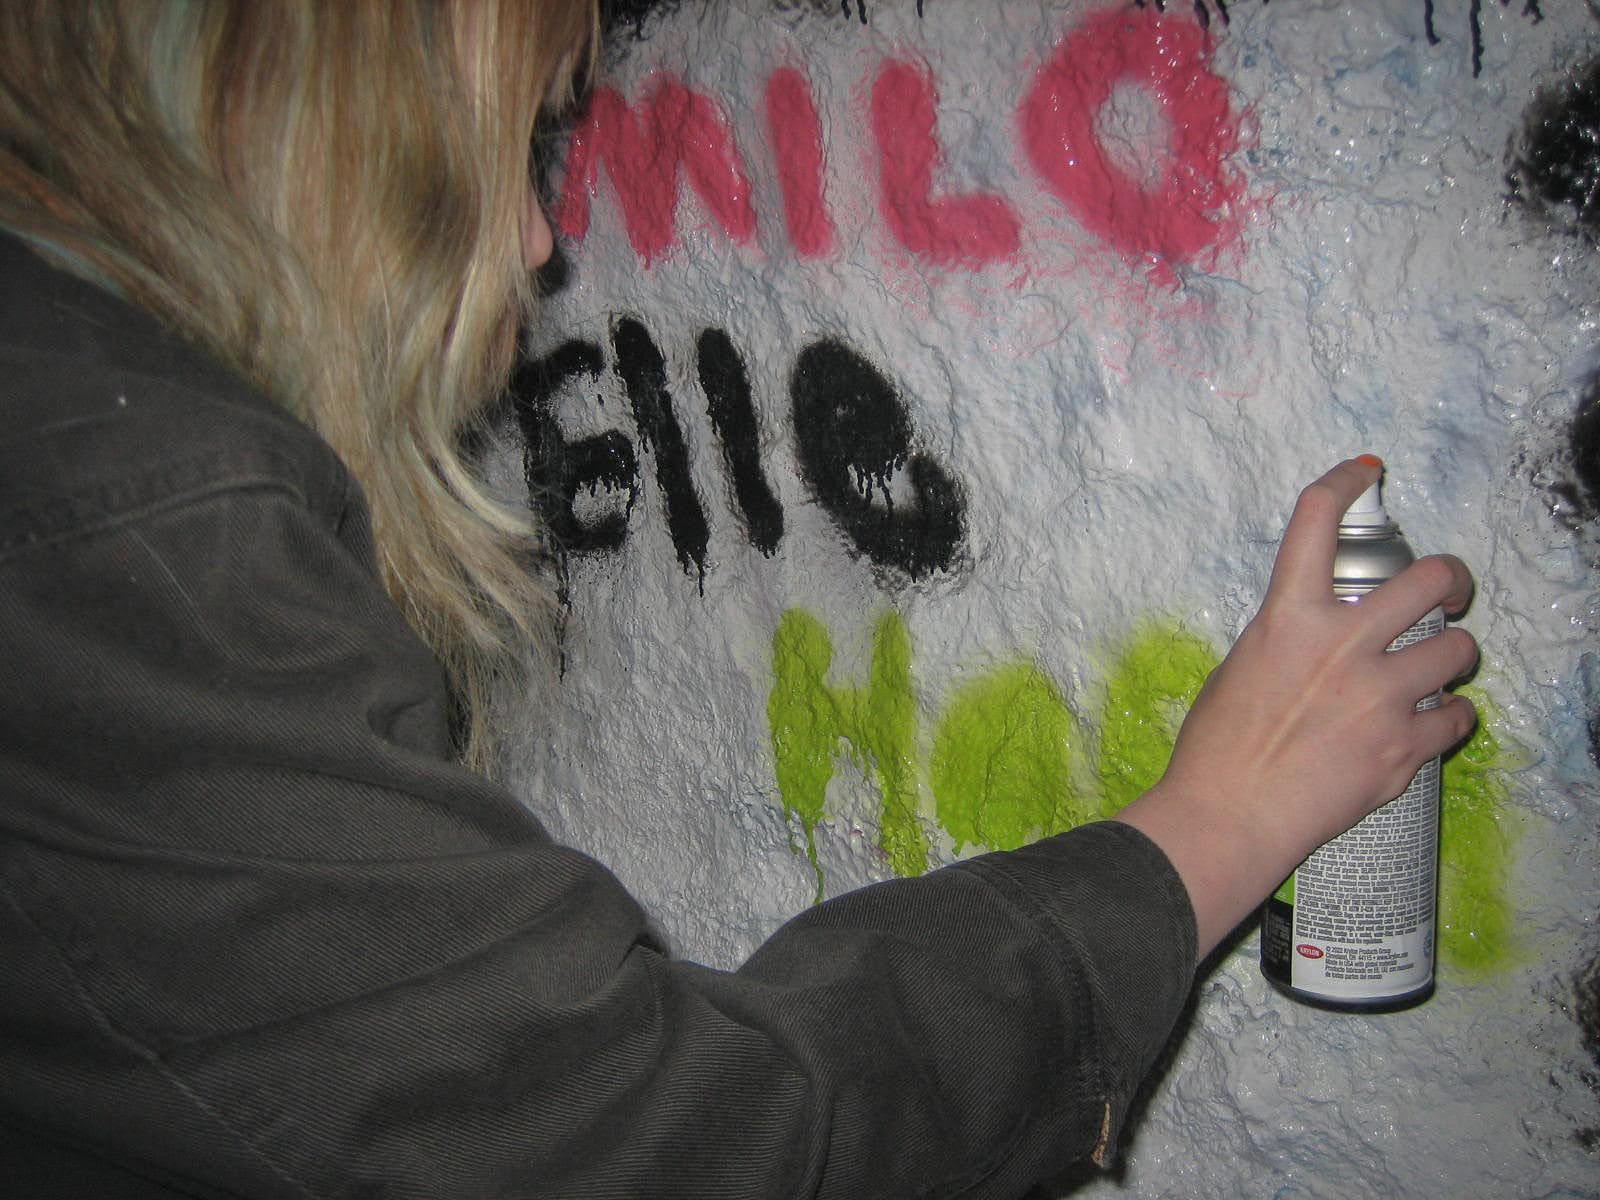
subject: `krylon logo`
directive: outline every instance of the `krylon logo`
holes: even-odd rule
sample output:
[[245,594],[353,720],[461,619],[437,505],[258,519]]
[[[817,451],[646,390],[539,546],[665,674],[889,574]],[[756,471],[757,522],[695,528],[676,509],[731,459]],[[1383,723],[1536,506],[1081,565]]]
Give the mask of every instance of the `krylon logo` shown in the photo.
[[1307,943],[1303,943],[1296,946],[1296,952],[1307,959],[1316,960],[1324,957],[1324,951],[1319,947],[1315,945]]

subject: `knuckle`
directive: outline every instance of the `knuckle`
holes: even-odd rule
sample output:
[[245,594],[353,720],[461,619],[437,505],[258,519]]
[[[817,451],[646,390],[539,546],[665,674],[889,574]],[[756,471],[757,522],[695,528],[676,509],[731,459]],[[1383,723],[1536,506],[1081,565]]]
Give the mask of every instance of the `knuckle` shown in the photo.
[[1478,643],[1471,633],[1458,627],[1451,627],[1444,632],[1443,636],[1449,640],[1445,644],[1451,648],[1462,675],[1476,666],[1480,655]]
[[1446,556],[1438,555],[1423,558],[1416,561],[1410,568],[1427,588],[1430,594],[1443,594],[1455,588],[1457,581],[1457,572],[1455,564]]
[[1390,776],[1409,775],[1414,773],[1414,764],[1417,760],[1415,750],[1408,738],[1395,737],[1386,740],[1380,748],[1377,757],[1378,761]]
[[1301,492],[1296,504],[1296,511],[1309,517],[1337,516],[1342,514],[1342,502],[1332,486],[1323,480],[1318,480],[1306,486]]

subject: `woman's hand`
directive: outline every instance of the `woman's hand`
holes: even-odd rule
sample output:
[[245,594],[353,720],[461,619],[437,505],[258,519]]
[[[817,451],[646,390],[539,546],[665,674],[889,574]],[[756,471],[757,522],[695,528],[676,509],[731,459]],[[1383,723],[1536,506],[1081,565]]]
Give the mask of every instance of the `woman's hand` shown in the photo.
[[1336,600],[1331,586],[1339,518],[1382,471],[1376,460],[1366,456],[1342,463],[1303,490],[1285,535],[1263,606],[1205,685],[1183,726],[1167,771],[1160,782],[1119,816],[1158,842],[1183,878],[1196,913],[1201,954],[1208,951],[1316,848],[1402,792],[1422,763],[1466,738],[1476,720],[1470,702],[1447,692],[1435,709],[1416,711],[1416,703],[1469,672],[1478,658],[1474,638],[1456,627],[1390,654],[1388,645],[1435,607],[1459,614],[1471,598],[1472,582],[1464,565],[1452,556],[1425,557],[1354,604]]

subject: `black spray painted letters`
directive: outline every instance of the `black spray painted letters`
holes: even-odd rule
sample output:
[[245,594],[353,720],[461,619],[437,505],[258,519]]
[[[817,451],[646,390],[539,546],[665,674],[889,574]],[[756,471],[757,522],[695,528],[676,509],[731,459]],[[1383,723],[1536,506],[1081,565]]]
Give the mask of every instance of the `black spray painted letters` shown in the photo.
[[[604,365],[600,346],[577,340],[567,342],[542,359],[523,363],[512,382],[513,403],[525,440],[525,468],[531,502],[553,540],[561,563],[569,553],[617,549],[625,538],[628,515],[638,494],[638,467],[632,443],[616,430],[568,443],[554,417],[554,399],[569,380],[600,375]],[[574,510],[574,500],[582,488],[593,493],[600,489],[626,491],[626,507],[586,526]]]
[[[929,456],[912,452],[909,412],[889,381],[853,349],[829,339],[807,347],[798,358],[792,377],[791,393],[801,475],[856,547],[877,564],[899,568],[914,578],[951,567],[963,540],[965,503],[962,487]],[[889,487],[891,476],[902,467],[907,470],[917,503],[912,510],[896,509]]]
[[[855,549],[879,566],[914,577],[954,569],[964,538],[965,497],[959,482],[927,454],[914,451],[910,411],[889,380],[851,347],[830,338],[803,349],[790,376],[790,399],[800,477]],[[619,550],[639,488],[640,466],[633,441],[617,430],[569,442],[558,424],[554,400],[573,380],[601,378],[605,354],[597,343],[574,340],[523,366],[514,381],[512,398],[526,442],[525,464],[531,502],[556,543],[557,562],[564,580],[568,554]],[[703,587],[710,527],[692,475],[689,446],[668,386],[665,358],[642,321],[619,316],[611,331],[614,370],[625,391],[639,444],[652,454],[669,533],[678,561]],[[759,422],[745,363],[726,331],[708,327],[695,340],[696,367],[710,426],[721,447],[736,517],[750,545],[766,556],[775,553],[785,531],[784,511],[763,470]],[[585,522],[577,513],[574,500],[583,489],[624,493],[621,509]],[[902,469],[909,486],[909,501],[897,504],[889,484]]]
[[731,478],[734,496],[745,523],[746,532],[751,544],[768,557],[774,553],[784,530],[783,511],[761,468],[757,420],[745,367],[730,338],[722,329],[709,328],[697,339],[697,367],[711,423],[723,446],[724,460]]
[[665,359],[642,324],[631,318],[620,318],[613,327],[613,345],[617,358],[617,369],[626,389],[641,442],[655,454],[657,481],[665,500],[668,529],[679,561],[686,571],[694,568],[703,587],[709,532],[708,524],[691,476],[688,448],[668,391]]

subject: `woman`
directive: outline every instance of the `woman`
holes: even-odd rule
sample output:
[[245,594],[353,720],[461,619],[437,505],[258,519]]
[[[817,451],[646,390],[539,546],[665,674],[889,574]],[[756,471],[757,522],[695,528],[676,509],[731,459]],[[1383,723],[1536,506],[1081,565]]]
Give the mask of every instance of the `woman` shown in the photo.
[[536,110],[565,96],[594,39],[594,9],[581,2],[13,0],[0,20],[0,616],[0,1159],[17,1194],[35,1197],[1015,1195],[1079,1158],[1109,1156],[1130,1100],[1181,1009],[1197,961],[1315,846],[1400,791],[1418,764],[1466,735],[1473,715],[1464,700],[1416,714],[1414,702],[1470,668],[1476,650],[1460,631],[1388,656],[1387,642],[1433,605],[1465,606],[1471,583],[1454,559],[1427,559],[1355,607],[1331,599],[1336,518],[1377,475],[1372,461],[1342,463],[1301,495],[1263,608],[1193,708],[1165,778],[1117,820],[834,900],[799,916],[732,975],[666,959],[638,909],[600,865],[552,843],[517,803],[481,775],[485,684],[543,638],[543,600],[526,567],[527,517],[496,508],[459,450],[463,432],[503,386],[528,302],[526,274],[551,252],[525,167]]

